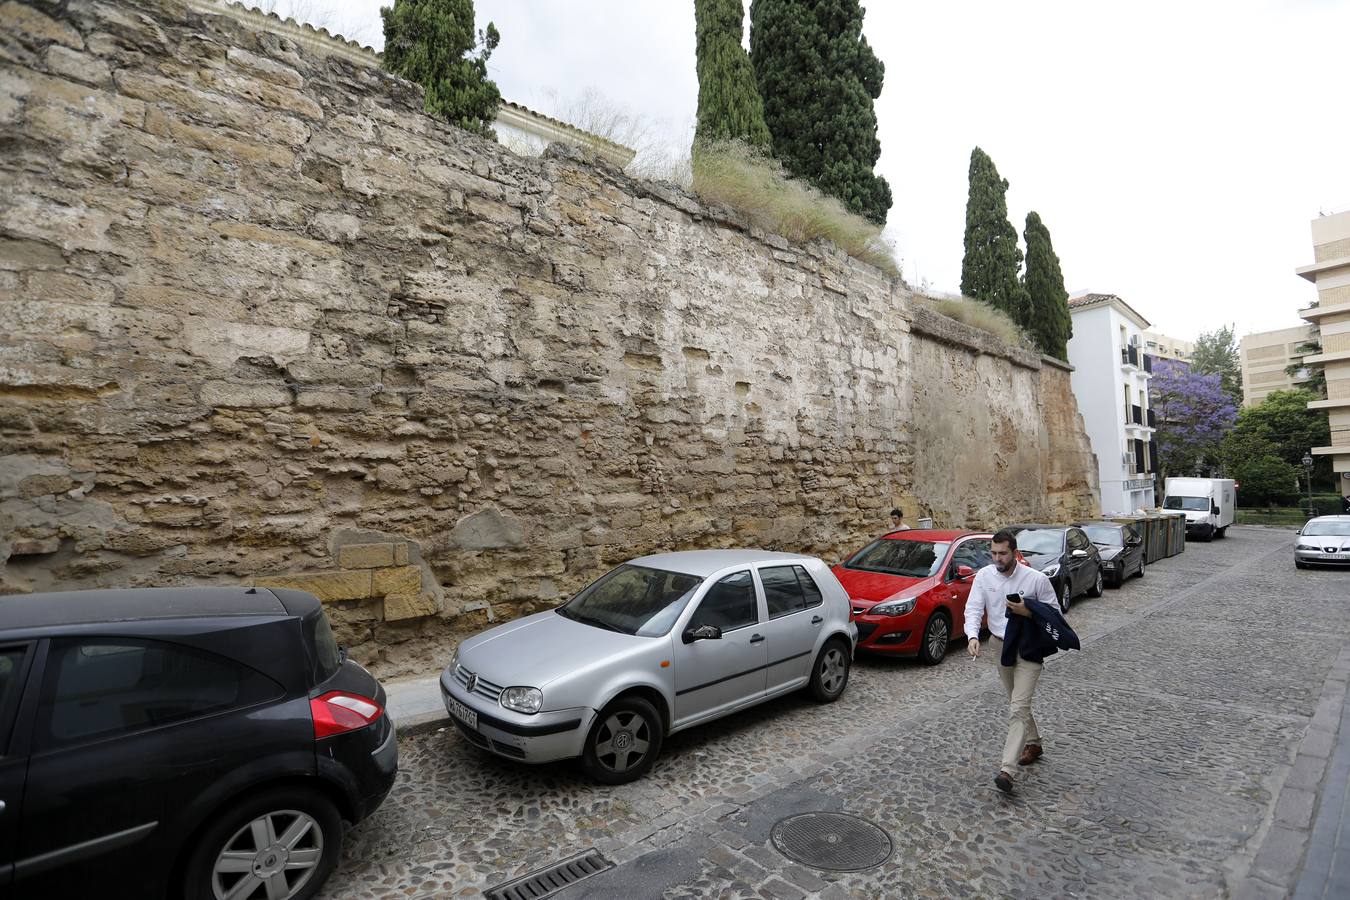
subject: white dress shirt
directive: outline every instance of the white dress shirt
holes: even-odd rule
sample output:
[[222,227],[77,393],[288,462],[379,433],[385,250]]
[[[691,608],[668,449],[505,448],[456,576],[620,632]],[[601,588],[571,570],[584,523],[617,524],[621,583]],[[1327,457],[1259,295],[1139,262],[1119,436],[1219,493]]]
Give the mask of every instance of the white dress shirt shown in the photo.
[[978,638],[982,613],[987,616],[988,628],[992,634],[1003,639],[1007,624],[1007,594],[1014,594],[1052,604],[1057,604],[1054,590],[1048,578],[1040,571],[1019,562],[1008,576],[1001,574],[993,563],[980,568],[974,579],[965,608],[965,632],[968,638]]

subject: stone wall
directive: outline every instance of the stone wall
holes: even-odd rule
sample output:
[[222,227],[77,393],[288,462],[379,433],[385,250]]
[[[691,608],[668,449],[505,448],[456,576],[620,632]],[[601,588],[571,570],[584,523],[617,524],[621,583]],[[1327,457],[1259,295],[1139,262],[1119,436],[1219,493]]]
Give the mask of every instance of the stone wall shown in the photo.
[[638,182],[565,148],[528,160],[423,116],[419,89],[368,66],[225,15],[204,15],[172,1],[72,2],[0,5],[0,298],[7,326],[0,338],[0,592],[79,587],[237,582],[303,587],[321,596],[354,656],[391,675],[443,662],[448,642],[489,622],[548,607],[616,562],[659,549],[752,545],[812,552],[832,560],[882,528],[890,505],[955,526],[1090,513],[1096,472],[1064,371],[916,306],[903,285],[827,245],[793,246],[669,186]]

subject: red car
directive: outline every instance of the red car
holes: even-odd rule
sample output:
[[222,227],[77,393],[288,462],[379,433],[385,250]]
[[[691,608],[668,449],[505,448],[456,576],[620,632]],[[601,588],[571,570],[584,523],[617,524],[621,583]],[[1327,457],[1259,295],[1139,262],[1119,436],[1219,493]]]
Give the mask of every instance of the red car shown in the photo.
[[858,649],[898,656],[915,656],[928,665],[936,664],[945,656],[952,637],[963,635],[965,603],[976,571],[991,562],[991,534],[956,530],[903,530],[883,535],[832,569],[848,594],[859,634]]

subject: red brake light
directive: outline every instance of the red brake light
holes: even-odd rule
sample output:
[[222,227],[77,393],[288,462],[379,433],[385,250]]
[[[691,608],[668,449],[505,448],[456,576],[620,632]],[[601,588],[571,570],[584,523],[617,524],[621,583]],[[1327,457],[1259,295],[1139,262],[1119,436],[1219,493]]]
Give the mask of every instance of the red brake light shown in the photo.
[[383,709],[371,699],[347,692],[333,691],[310,700],[315,740],[363,728],[376,722],[383,713]]

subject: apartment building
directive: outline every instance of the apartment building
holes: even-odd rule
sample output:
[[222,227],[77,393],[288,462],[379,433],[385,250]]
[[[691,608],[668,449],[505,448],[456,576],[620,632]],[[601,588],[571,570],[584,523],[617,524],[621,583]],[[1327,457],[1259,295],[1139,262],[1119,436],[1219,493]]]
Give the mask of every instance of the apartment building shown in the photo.
[[1305,364],[1321,364],[1325,371],[1327,399],[1308,402],[1309,409],[1325,410],[1329,418],[1331,438],[1329,446],[1309,448],[1313,456],[1331,456],[1333,470],[1338,474],[1342,496],[1350,496],[1350,210],[1314,219],[1311,224],[1314,263],[1296,269],[1296,273],[1316,286],[1318,297],[1313,304],[1299,311],[1300,316],[1315,327],[1322,352],[1302,358]]
[[1181,361],[1189,363],[1194,351],[1194,342],[1178,339],[1153,331],[1145,331],[1140,334],[1141,347],[1144,352],[1154,357]]
[[1068,344],[1069,362],[1074,368],[1071,378],[1072,387],[1098,462],[1103,514],[1128,513],[1155,505],[1153,473],[1157,471],[1157,446],[1154,437],[1155,418],[1147,397],[1153,361],[1144,351],[1142,334],[1151,324],[1120,298],[1109,294],[1087,294],[1069,299],[1068,303],[1073,323],[1073,335]]
[[1298,348],[1316,337],[1316,329],[1308,323],[1300,326],[1246,335],[1240,341],[1239,350],[1244,406],[1258,405],[1270,392],[1298,388],[1308,380],[1307,370],[1300,370],[1291,375],[1286,371],[1289,366],[1300,362],[1305,354]]

